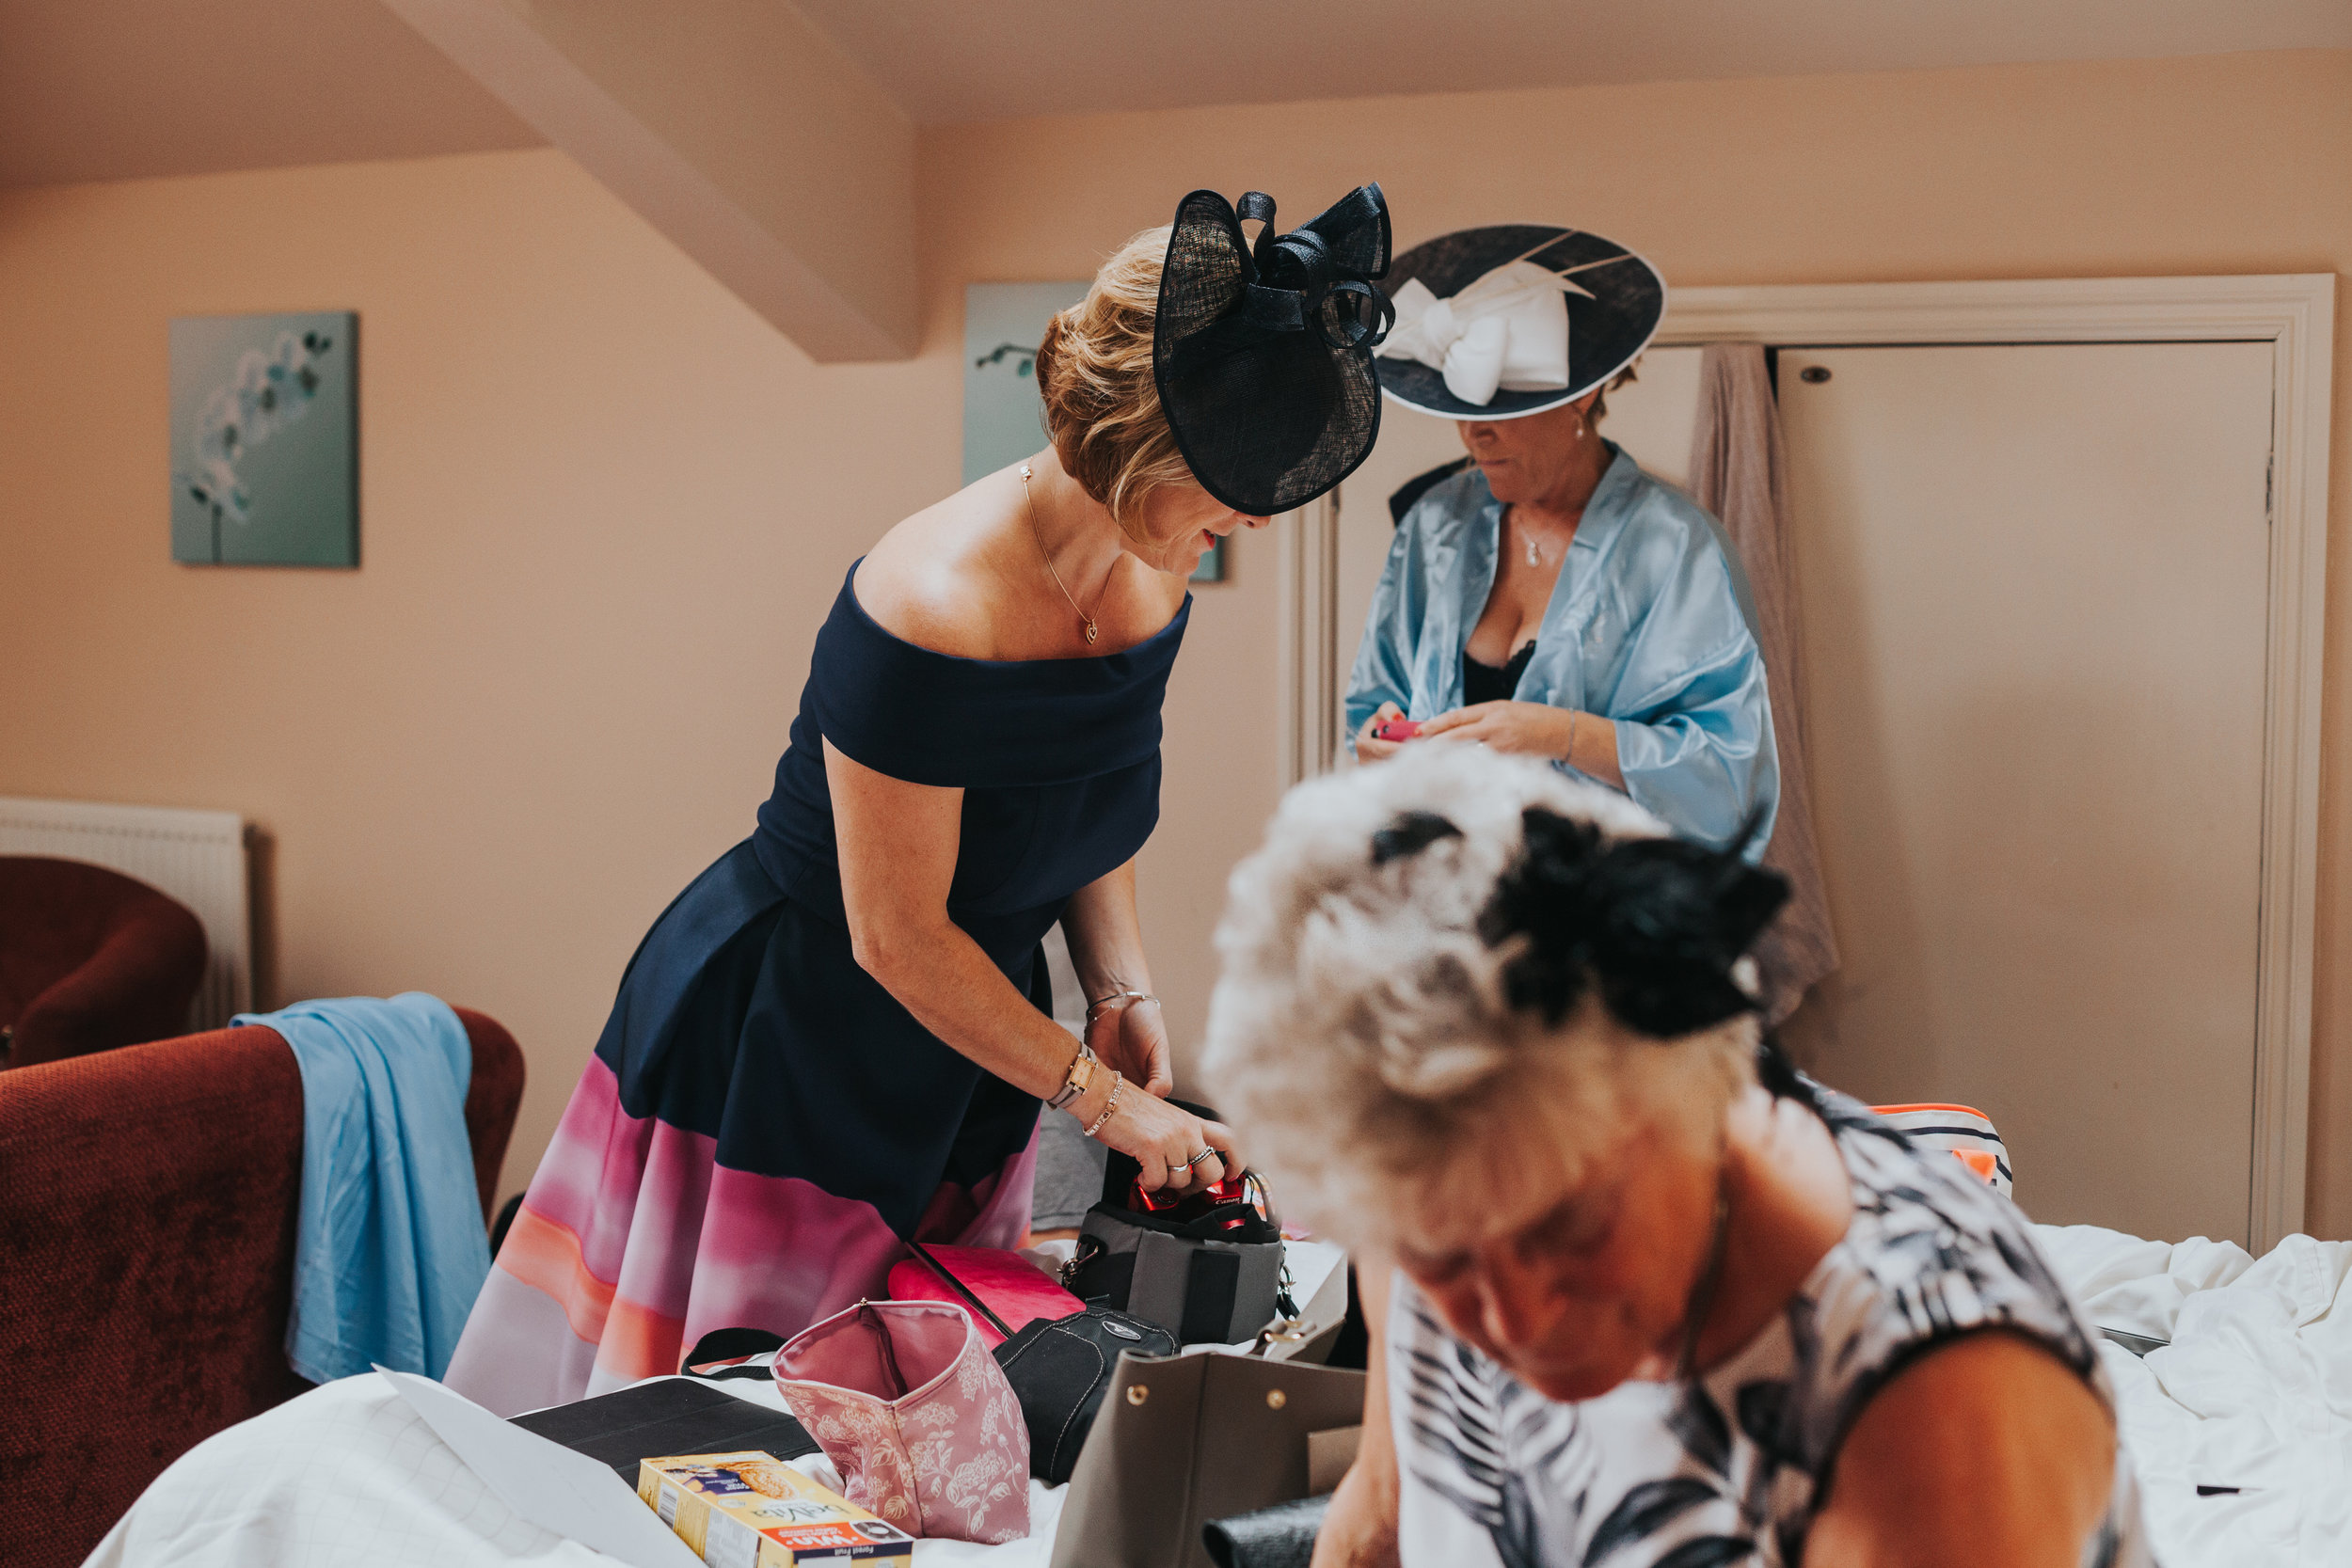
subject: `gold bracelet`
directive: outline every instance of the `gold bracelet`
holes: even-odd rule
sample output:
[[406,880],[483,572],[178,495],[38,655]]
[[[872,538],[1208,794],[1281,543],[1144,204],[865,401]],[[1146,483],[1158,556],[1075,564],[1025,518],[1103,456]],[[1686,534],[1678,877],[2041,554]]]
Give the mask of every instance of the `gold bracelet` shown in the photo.
[[1574,767],[1574,752],[1579,717],[1578,711],[1572,708],[1568,710],[1570,725],[1566,753],[1564,759],[1570,767]]
[[1114,1069],[1112,1085],[1104,1107],[1094,1122],[1085,1130],[1085,1135],[1090,1138],[1095,1136],[1110,1118],[1117,1105],[1123,1084],[1123,1076]]

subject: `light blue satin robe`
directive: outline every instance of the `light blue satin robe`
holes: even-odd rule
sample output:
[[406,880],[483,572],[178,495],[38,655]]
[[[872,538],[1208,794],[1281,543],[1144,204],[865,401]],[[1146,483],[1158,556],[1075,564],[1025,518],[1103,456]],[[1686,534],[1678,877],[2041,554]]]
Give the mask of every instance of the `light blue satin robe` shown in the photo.
[[[1777,761],[1766,679],[1748,585],[1722,525],[1689,498],[1645,473],[1630,457],[1613,447],[1614,458],[1585,507],[1515,698],[1597,714],[1613,720],[1626,792],[1684,836],[1718,846],[1730,843],[1754,809],[1763,814],[1747,856],[1762,858],[1779,798]],[[1395,702],[1413,719],[1427,719],[1462,705],[1462,653],[1493,589],[1502,509],[1475,467],[1432,487],[1403,518],[1375,594],[1349,683],[1346,709],[1351,736],[1384,702]]]

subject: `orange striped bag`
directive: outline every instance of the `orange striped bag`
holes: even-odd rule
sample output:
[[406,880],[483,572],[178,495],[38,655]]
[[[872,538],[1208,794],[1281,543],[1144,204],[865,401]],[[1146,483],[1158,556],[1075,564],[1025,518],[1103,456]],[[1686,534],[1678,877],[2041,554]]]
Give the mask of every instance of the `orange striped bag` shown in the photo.
[[2011,1196],[2012,1179],[2007,1149],[1989,1117],[1973,1108],[1955,1104],[1917,1103],[1876,1106],[1873,1112],[1903,1132],[1917,1148],[1947,1150],[2003,1196]]

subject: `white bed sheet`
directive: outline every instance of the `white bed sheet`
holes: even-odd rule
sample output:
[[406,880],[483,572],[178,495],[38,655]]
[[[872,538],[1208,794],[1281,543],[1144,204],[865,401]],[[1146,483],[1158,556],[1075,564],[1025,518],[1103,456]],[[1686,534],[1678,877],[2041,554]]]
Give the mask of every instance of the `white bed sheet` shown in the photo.
[[2344,1289],[2352,1244],[2290,1236],[2258,1262],[2233,1244],[2200,1238],[2171,1245],[2087,1227],[2038,1227],[2056,1265],[2095,1323],[2169,1343],[2141,1358],[2110,1342],[2102,1351],[2119,1394],[2119,1427],[2142,1481],[2153,1543],[2165,1568],[2342,1568],[2352,1563],[2352,1291]]
[[[512,1563],[611,1564],[614,1560],[523,1520],[467,1467],[384,1379],[371,1373],[326,1385],[217,1434],[185,1454],[152,1483],[103,1542],[85,1568],[384,1568],[426,1562],[437,1568],[496,1568]],[[1066,1487],[1031,1480],[1029,1538],[997,1546],[930,1539],[915,1544],[915,1568],[1046,1568]],[[1288,1260],[1300,1300],[1314,1300],[1344,1261],[1343,1252],[1327,1243],[1294,1240]],[[772,1382],[742,1378],[709,1385],[738,1397],[789,1414]],[[829,1461],[818,1453],[792,1463],[837,1492],[842,1482]]]
[[[384,1379],[373,1373],[330,1383],[210,1438],[167,1468],[102,1542],[86,1568],[506,1568],[518,1563],[561,1568],[609,1568],[617,1560],[523,1520],[467,1467]],[[951,1541],[918,1541],[914,1553],[917,1568],[1045,1568],[1065,1488],[1031,1481],[1031,1539],[993,1547]],[[781,1409],[771,1384],[743,1381],[716,1386]],[[795,1464],[831,1487],[840,1480],[820,1453]]]
[[[2145,1484],[2151,1529],[2165,1568],[2347,1568],[2352,1560],[2352,1244],[2290,1237],[2259,1262],[2228,1243],[2154,1243],[2091,1227],[2039,1227],[2057,1268],[2096,1323],[2170,1343],[2141,1359],[2110,1343],[2103,1352],[2119,1391],[2121,1432]],[[201,1568],[376,1568],[427,1562],[437,1568],[608,1564],[613,1560],[516,1518],[382,1381],[372,1374],[326,1386],[214,1437],[183,1456],[148,1489],[89,1560],[94,1568],[143,1568],[168,1563]],[[1065,1489],[1032,1482],[1032,1538],[994,1548],[944,1541],[917,1544],[918,1568],[1045,1568]],[[782,1408],[771,1384],[746,1380],[717,1385],[734,1394]],[[830,1467],[814,1455],[803,1465],[822,1479]]]

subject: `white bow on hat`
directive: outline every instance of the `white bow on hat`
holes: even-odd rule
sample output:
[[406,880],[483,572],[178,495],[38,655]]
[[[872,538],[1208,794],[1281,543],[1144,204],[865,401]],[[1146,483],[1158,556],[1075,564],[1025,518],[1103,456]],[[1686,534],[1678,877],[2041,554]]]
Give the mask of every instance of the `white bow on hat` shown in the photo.
[[1412,359],[1439,371],[1450,393],[1466,403],[1485,407],[1500,388],[1520,391],[1558,390],[1569,386],[1569,325],[1565,294],[1594,295],[1561,274],[1521,258],[1490,270],[1449,298],[1439,299],[1416,277],[1393,292],[1396,325],[1376,352],[1380,356]]

